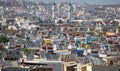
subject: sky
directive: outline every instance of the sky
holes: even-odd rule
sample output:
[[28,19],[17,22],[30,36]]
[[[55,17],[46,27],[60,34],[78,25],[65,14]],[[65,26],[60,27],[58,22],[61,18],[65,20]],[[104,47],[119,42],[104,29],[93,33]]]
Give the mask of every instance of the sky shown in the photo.
[[[79,3],[84,4],[82,3],[93,4],[120,4],[120,0],[71,0],[71,2],[75,3]],[[55,2],[59,2],[62,1],[63,2],[67,2],[69,0],[55,0]],[[47,2],[51,0],[43,0]]]

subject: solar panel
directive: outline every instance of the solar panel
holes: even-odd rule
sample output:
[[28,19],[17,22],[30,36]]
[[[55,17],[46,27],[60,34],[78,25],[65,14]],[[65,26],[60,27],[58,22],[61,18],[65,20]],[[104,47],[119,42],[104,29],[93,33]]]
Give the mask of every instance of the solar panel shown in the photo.
[[104,63],[100,58],[96,58],[97,64],[100,65],[104,64]]
[[74,59],[72,58],[76,58],[75,55],[71,54],[70,53],[69,58]]
[[103,59],[92,57],[91,56],[91,60],[94,65],[103,65],[105,63],[101,60]]
[[52,54],[52,59],[57,60],[59,59],[57,58],[59,58],[57,54]]
[[85,57],[80,57],[79,60],[79,61],[82,65],[85,61],[86,63],[86,61]]
[[63,45],[59,45],[59,49],[62,50],[63,50]]
[[45,55],[47,59],[48,60],[52,60],[52,58],[50,54],[48,53],[45,54]]
[[33,60],[34,58],[34,54],[32,52],[28,57],[28,59]]
[[45,55],[45,53],[44,52],[40,52],[40,57],[42,58],[46,58]]

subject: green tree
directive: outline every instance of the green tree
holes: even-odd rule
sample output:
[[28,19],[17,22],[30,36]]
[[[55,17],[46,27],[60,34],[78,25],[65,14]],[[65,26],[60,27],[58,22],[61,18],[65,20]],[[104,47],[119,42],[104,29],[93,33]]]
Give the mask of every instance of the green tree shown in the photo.
[[31,49],[29,49],[26,47],[24,48],[23,49],[24,53],[27,55],[29,55],[31,53],[35,53],[35,51]]
[[9,38],[8,37],[4,35],[0,35],[0,43],[4,42],[3,43],[9,42]]
[[59,20],[58,23],[63,23],[63,21],[61,20]]

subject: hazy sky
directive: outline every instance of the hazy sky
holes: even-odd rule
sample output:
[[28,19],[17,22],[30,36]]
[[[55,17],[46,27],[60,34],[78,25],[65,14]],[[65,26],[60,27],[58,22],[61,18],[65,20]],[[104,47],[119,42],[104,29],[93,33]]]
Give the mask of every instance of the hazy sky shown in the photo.
[[[78,3],[82,3],[95,4],[120,4],[120,0],[71,0],[71,2]],[[60,1],[65,2],[63,1],[67,2],[69,0],[55,0],[55,2],[59,2]],[[42,0],[47,2],[51,0]]]

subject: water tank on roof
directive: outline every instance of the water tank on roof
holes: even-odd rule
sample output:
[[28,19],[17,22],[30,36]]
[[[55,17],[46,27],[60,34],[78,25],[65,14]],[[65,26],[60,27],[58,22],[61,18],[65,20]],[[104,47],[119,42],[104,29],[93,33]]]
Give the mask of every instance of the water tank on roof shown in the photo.
[[76,43],[80,43],[81,41],[82,40],[78,39],[77,38]]
[[90,41],[87,41],[86,44],[89,45],[93,42]]
[[96,44],[95,38],[92,37],[90,40],[92,44]]
[[76,43],[80,43],[81,41],[81,39],[76,37],[74,38],[75,42]]
[[46,39],[44,40],[46,45],[52,44],[51,43],[51,39]]
[[81,55],[79,56],[83,56],[84,50],[77,50],[76,48],[75,53]]
[[91,37],[90,40],[91,41],[95,41],[95,38]]
[[105,50],[109,50],[109,45],[108,44],[104,44],[103,47]]
[[91,49],[91,46],[90,45],[86,45],[85,49],[86,48],[87,49]]
[[25,36],[28,41],[30,39],[30,35],[28,34],[25,35]]
[[54,32],[51,34],[56,35],[57,35],[57,32]]

